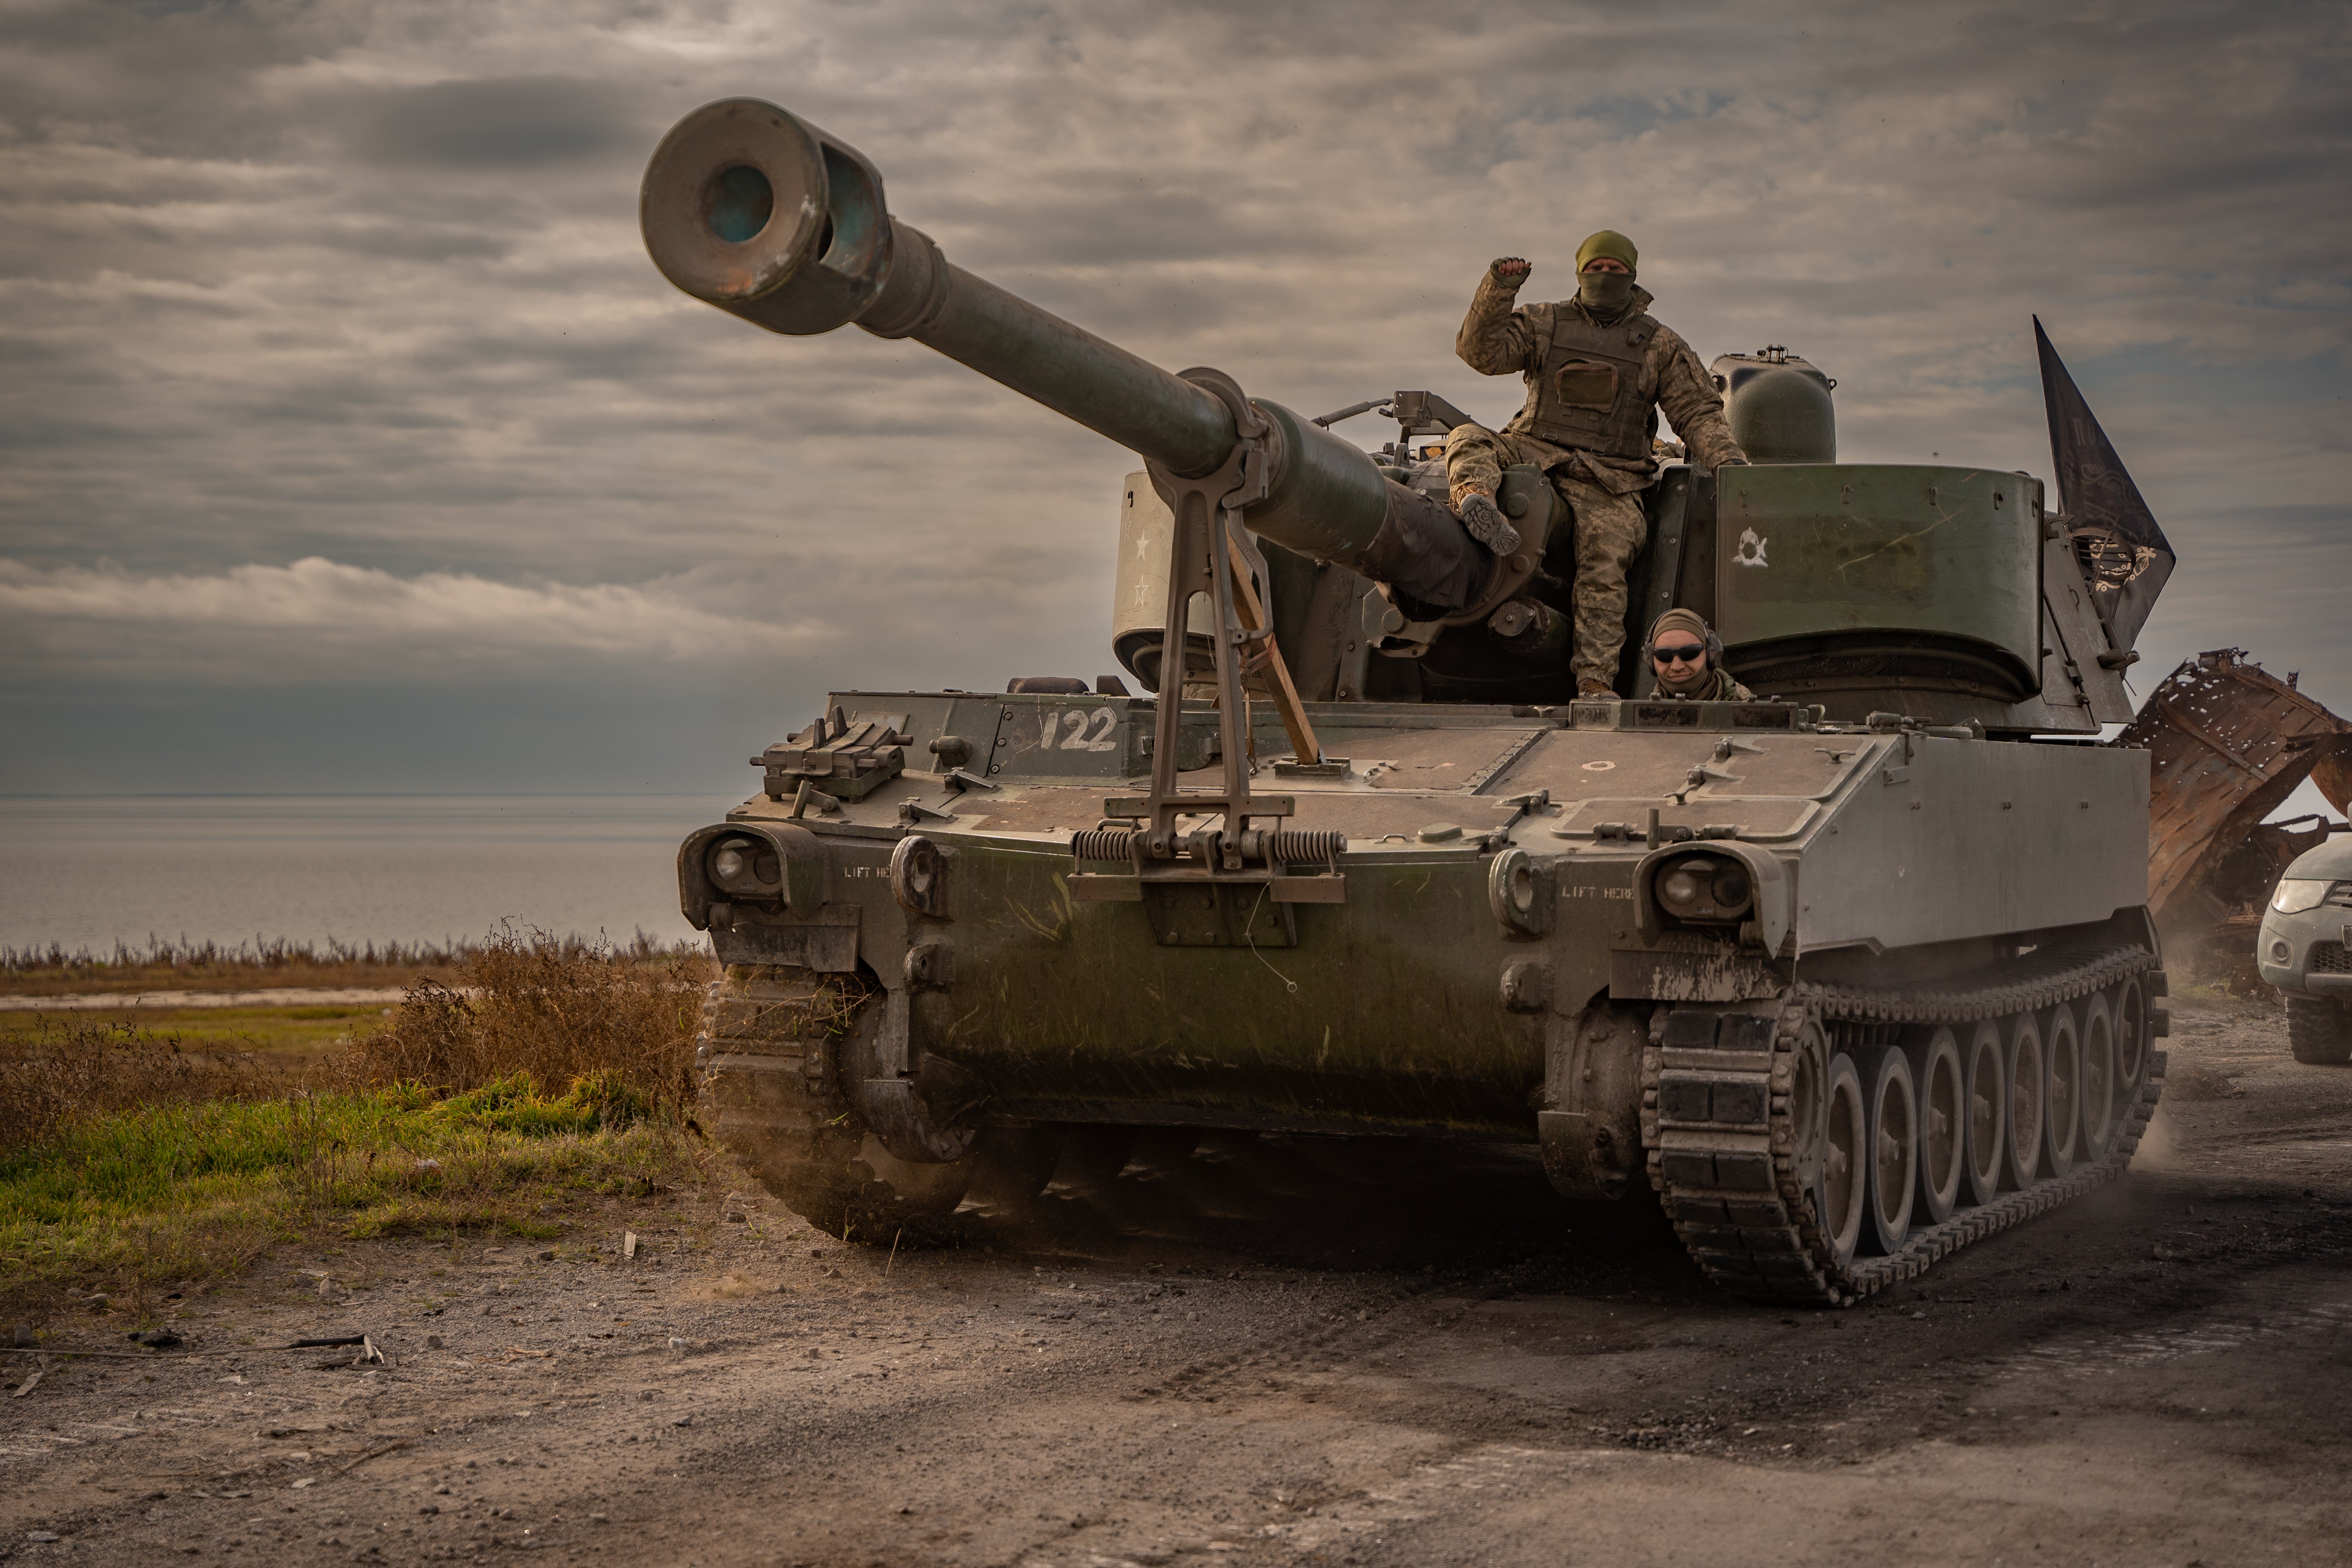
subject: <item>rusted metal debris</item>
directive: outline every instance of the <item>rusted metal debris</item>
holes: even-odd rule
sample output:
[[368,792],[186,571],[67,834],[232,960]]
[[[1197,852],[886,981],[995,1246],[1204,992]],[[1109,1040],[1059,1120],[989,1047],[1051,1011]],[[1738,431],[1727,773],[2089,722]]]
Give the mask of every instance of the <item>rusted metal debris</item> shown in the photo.
[[2315,763],[2311,774],[2312,781],[2331,807],[2340,814],[2352,814],[2352,749],[2338,747]]
[[2323,763],[2336,791],[2324,791],[2341,811],[2336,794],[2352,774],[2352,725],[2248,658],[2242,649],[2224,647],[2188,659],[2159,684],[2116,744],[2146,747],[2151,753],[2149,903],[2161,926],[2185,932],[2209,930],[2251,897],[2257,904],[2287,859],[2324,837],[2329,826],[2262,824]]

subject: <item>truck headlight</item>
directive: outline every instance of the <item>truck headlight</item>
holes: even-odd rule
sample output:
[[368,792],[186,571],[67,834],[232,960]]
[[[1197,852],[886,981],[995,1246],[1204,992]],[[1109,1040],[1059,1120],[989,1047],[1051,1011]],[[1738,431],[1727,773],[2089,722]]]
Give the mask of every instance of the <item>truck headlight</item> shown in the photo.
[[2277,912],[2288,914],[2299,913],[2319,906],[2326,899],[2334,883],[2326,879],[2286,879],[2279,881],[2269,906]]

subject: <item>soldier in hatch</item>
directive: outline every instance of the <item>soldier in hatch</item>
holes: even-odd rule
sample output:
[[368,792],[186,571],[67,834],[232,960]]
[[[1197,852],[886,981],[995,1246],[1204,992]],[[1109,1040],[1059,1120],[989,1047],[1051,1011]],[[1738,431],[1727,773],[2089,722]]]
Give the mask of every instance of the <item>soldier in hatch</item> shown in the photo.
[[1755,695],[1720,666],[1721,645],[1705,619],[1690,609],[1674,608],[1660,616],[1650,631],[1643,655],[1650,660],[1658,696],[1687,700],[1751,701]]
[[1638,493],[1652,483],[1657,468],[1652,453],[1660,409],[1685,442],[1693,461],[1710,468],[1747,462],[1726,421],[1721,397],[1693,351],[1678,334],[1645,312],[1654,296],[1635,284],[1638,253],[1628,237],[1606,229],[1588,237],[1578,250],[1579,288],[1570,300],[1513,307],[1531,268],[1523,258],[1498,258],[1482,279],[1456,340],[1457,355],[1483,374],[1523,374],[1528,391],[1522,411],[1499,434],[1471,424],[1454,428],[1445,444],[1451,500],[1469,531],[1498,554],[1508,554],[1520,541],[1494,501],[1503,467],[1525,463],[1541,467],[1573,513],[1574,643],[1571,665],[1580,695],[1611,695],[1622,645],[1627,597],[1626,569],[1646,542],[1648,524]]

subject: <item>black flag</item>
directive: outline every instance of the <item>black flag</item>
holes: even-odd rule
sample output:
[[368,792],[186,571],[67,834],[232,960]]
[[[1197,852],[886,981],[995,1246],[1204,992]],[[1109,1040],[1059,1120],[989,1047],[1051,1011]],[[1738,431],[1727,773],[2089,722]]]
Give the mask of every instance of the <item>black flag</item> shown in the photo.
[[2037,317],[2034,324],[2061,510],[2091,582],[2095,605],[2117,651],[2131,649],[2175,563],[2175,552],[2052,345]]

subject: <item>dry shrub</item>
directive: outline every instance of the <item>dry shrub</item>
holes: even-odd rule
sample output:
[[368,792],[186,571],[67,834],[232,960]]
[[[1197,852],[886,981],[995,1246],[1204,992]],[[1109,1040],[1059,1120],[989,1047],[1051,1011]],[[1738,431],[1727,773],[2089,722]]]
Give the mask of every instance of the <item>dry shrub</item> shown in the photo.
[[512,1080],[520,1073],[554,1092],[593,1078],[625,1085],[652,1106],[675,1115],[691,1103],[698,1089],[692,1058],[703,985],[716,972],[708,958],[674,952],[650,955],[554,938],[542,931],[509,931],[489,939],[471,954],[457,989],[428,981],[414,985],[385,1026],[349,1047],[339,1067],[343,1079],[354,1089],[415,1082],[442,1092],[466,1092]]
[[[118,942],[110,952],[95,952],[86,947],[69,951],[58,943],[0,948],[0,987],[17,994],[50,994],[75,991],[270,985],[373,985],[394,984],[405,976],[452,977],[481,952],[481,944],[468,942],[314,942],[261,939],[233,945],[151,939],[143,950]],[[640,931],[617,952],[637,961],[673,958],[699,948],[699,943],[670,945]],[[565,945],[584,950],[585,944],[572,938]]]
[[267,1098],[278,1088],[272,1075],[250,1054],[184,1049],[177,1036],[158,1036],[131,1024],[70,1019],[44,1021],[37,1031],[10,1043],[0,1057],[0,1152],[45,1143],[68,1125],[94,1117],[155,1105]]

